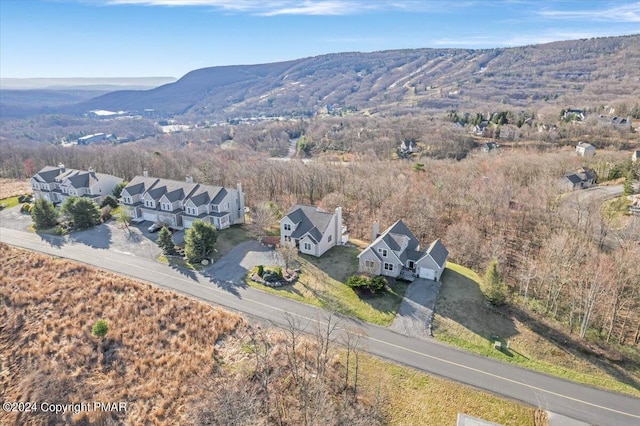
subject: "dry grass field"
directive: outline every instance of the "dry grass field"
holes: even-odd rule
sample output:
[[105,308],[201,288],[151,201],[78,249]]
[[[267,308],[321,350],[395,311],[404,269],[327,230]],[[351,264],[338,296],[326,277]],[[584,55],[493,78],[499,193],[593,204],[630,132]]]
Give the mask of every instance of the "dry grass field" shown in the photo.
[[[57,259],[0,245],[0,292],[2,308],[0,312],[0,362],[1,366],[0,381],[1,396],[4,401],[26,401],[63,403],[96,401],[109,402],[128,402],[127,412],[112,415],[116,423],[141,424],[174,424],[185,415],[188,401],[201,391],[191,383],[201,373],[211,371],[217,366],[214,356],[216,342],[234,330],[243,320],[238,316],[196,301],[109,273],[64,260]],[[3,414],[0,424],[68,424],[81,420],[82,415],[51,416],[44,413],[13,415]],[[91,334],[91,328],[97,319],[105,319],[109,325],[108,335],[101,341]],[[98,421],[97,413],[91,413],[90,421]]]
[[31,189],[27,180],[6,179],[0,178],[0,200],[11,197],[30,193]]
[[[166,425],[181,424],[357,424],[439,425],[451,423],[459,411],[509,425],[533,424],[533,408],[360,354],[357,398],[353,400],[355,364],[353,351],[350,364],[346,365],[346,351],[322,338],[321,333],[305,337],[298,332],[294,345],[290,331],[249,325],[238,316],[170,292],[76,263],[0,245],[0,394],[3,401],[65,403],[96,402],[128,402],[126,413],[0,414],[0,424],[102,424]],[[96,319],[105,319],[110,326],[103,341],[90,334]]]

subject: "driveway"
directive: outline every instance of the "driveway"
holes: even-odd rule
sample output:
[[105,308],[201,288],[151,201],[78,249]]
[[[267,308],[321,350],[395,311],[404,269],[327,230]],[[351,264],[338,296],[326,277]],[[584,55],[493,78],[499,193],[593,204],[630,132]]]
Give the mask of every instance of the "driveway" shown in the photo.
[[433,312],[441,284],[438,282],[420,278],[416,278],[409,286],[406,291],[398,312],[390,328],[395,331],[406,336],[415,337],[423,339],[430,339],[431,335],[430,330],[433,318]]

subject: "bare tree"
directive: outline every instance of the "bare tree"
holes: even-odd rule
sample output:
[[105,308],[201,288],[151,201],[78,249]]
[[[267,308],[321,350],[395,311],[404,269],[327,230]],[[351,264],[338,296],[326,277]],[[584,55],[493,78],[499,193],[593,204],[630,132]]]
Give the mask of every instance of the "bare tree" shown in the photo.
[[252,210],[250,215],[251,221],[250,227],[255,237],[260,243],[266,235],[269,228],[277,222],[277,216],[273,207],[268,203],[264,202],[256,205],[256,207]]

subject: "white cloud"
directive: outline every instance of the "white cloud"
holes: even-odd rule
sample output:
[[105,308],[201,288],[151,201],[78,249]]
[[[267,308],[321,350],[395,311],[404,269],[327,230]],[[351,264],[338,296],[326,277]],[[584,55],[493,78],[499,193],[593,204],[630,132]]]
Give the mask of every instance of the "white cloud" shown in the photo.
[[[264,16],[293,15],[321,15],[325,16],[346,15],[352,15],[366,12],[392,10],[404,12],[410,12],[444,10],[450,10],[454,5],[448,1],[400,0],[389,1],[375,0],[95,0],[95,2],[111,5],[133,5],[187,7],[192,6],[209,7],[229,12],[248,13]],[[461,4],[456,3],[456,8]]]
[[624,35],[624,33],[617,31],[581,32],[569,32],[561,30],[551,30],[540,33],[530,34],[520,34],[516,36],[507,37],[491,36],[493,37],[481,36],[475,37],[453,38],[437,39],[428,41],[428,44],[439,47],[444,47],[481,48],[506,47],[511,47],[542,44],[559,41],[570,40],[585,39],[597,37],[607,37]]
[[541,15],[549,18],[579,20],[603,21],[624,22],[640,22],[640,2],[636,2],[631,4],[620,6],[614,6],[606,9],[590,10],[575,10],[571,11],[545,10],[538,12]]

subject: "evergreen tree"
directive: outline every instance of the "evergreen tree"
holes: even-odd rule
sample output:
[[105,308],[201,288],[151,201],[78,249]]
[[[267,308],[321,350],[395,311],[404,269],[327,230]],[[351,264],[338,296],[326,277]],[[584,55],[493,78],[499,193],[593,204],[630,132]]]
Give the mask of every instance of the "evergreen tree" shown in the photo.
[[33,206],[31,210],[31,216],[34,223],[34,226],[37,230],[51,228],[57,224],[57,218],[58,214],[53,204],[45,199],[39,199],[35,201]]
[[488,301],[493,305],[498,306],[504,303],[506,299],[506,287],[503,281],[500,273],[498,269],[498,261],[494,258],[489,265],[485,274],[484,281],[483,292]]
[[158,234],[157,244],[165,255],[171,255],[175,253],[175,244],[171,233],[167,227],[163,226]]
[[623,194],[624,196],[628,196],[634,194],[634,189],[633,185],[632,172],[628,172],[625,178],[625,180],[623,186]]
[[100,211],[97,205],[90,199],[78,197],[68,197],[62,205],[62,212],[69,217],[74,223],[77,228],[88,228],[97,224],[100,223]]
[[213,225],[196,220],[189,229],[185,232],[185,253],[187,260],[191,263],[199,262],[207,257],[208,254],[213,250],[217,237],[216,229]]

